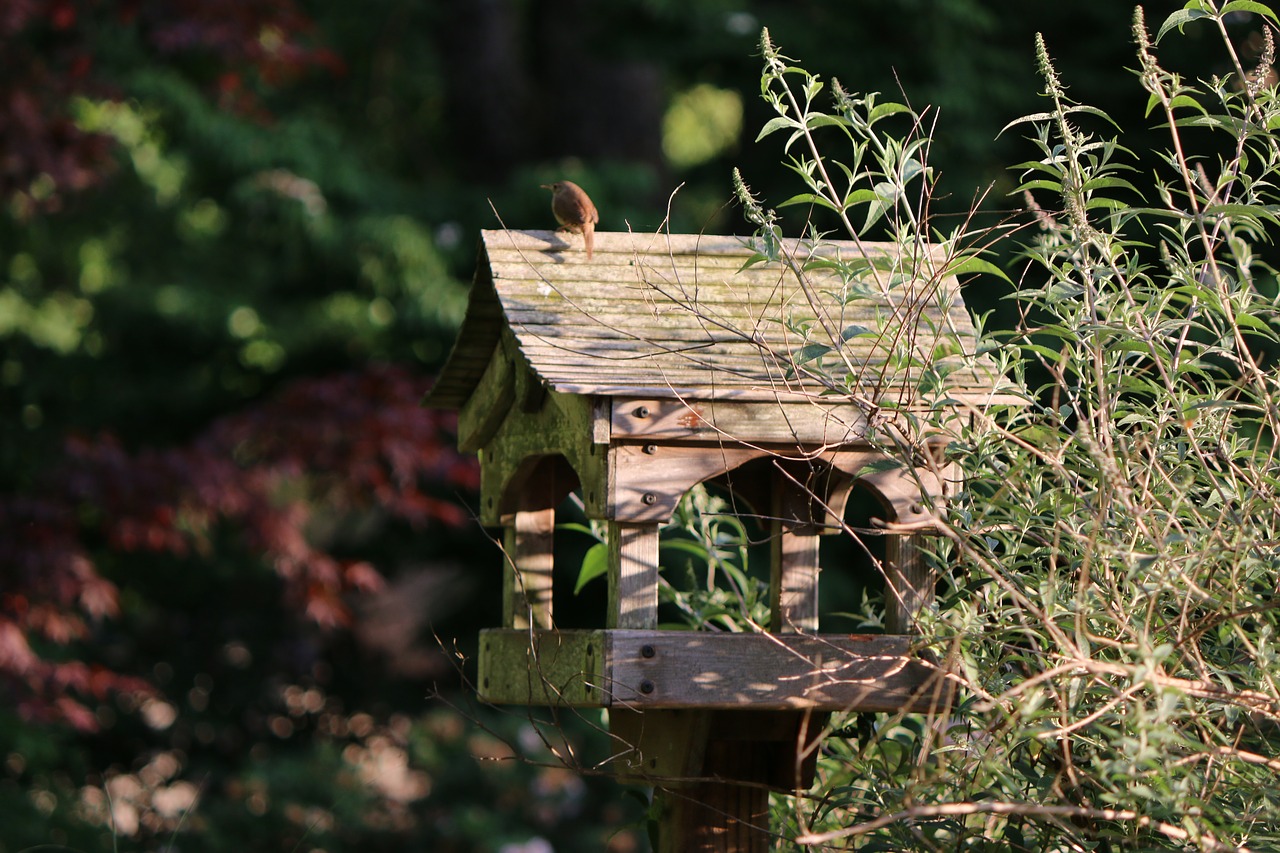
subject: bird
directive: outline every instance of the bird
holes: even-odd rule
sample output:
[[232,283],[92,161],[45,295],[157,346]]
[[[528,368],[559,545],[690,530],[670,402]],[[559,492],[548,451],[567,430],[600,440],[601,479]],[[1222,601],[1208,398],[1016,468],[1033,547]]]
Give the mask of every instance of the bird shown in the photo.
[[541,188],[552,190],[552,211],[562,230],[583,234],[588,261],[592,259],[593,251],[593,241],[595,225],[599,220],[597,209],[585,191],[575,183],[570,181],[557,181],[550,184],[542,184]]

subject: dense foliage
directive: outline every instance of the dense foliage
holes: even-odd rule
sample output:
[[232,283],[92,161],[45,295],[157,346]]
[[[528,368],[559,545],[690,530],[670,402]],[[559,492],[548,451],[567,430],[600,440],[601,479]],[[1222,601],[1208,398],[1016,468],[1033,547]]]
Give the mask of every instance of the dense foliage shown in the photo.
[[[1014,167],[1034,221],[997,228],[932,226],[928,121],[906,107],[833,87],[834,111],[821,109],[823,83],[782,56],[765,38],[764,93],[779,115],[761,133],[786,132],[790,163],[808,189],[790,200],[834,211],[853,237],[880,219],[904,258],[881,284],[908,309],[913,282],[954,271],[999,271],[977,253],[1012,242],[1022,246],[1013,301],[1021,319],[1014,330],[988,334],[982,357],[1000,359],[1025,388],[1022,404],[957,422],[926,366],[912,406],[924,407],[905,431],[886,429],[882,447],[905,465],[919,465],[918,446],[930,433],[952,436],[947,451],[966,477],[931,555],[944,578],[937,609],[925,614],[920,642],[944,674],[934,714],[836,719],[814,796],[776,803],[781,834],[819,849],[1142,849],[1263,850],[1280,845],[1280,804],[1273,781],[1280,766],[1280,660],[1275,653],[1280,569],[1280,480],[1276,476],[1276,439],[1280,432],[1280,311],[1270,245],[1277,231],[1280,105],[1275,84],[1274,12],[1260,4],[1192,1],[1150,30],[1140,8],[1133,22],[1138,86],[1148,94],[1147,115],[1166,138],[1149,173],[1107,112],[1071,99],[1044,37],[1035,40],[1046,109],[1011,122],[1005,132],[1025,131],[1036,156]],[[1165,68],[1156,50],[1185,31],[1215,31],[1231,73],[1195,82]],[[833,389],[868,398],[865,371],[844,371],[826,324],[813,323],[811,341],[796,349],[797,367],[825,372]],[[739,192],[760,229],[762,251],[791,263],[777,237],[777,214],[760,205],[740,179]],[[1256,56],[1242,57],[1226,25],[1246,12],[1259,27]],[[886,363],[928,362],[906,332],[886,335]],[[913,251],[926,235],[940,242],[947,261],[932,269]],[[872,286],[855,264],[847,287],[852,297]],[[881,414],[903,404],[894,397],[867,401]]]
[[[0,4],[0,852],[49,842],[79,849],[147,849],[172,841],[186,849],[592,849],[642,846],[641,809],[600,778],[581,778],[559,765],[569,751],[587,769],[604,747],[593,720],[544,720],[454,707],[458,660],[499,609],[491,588],[500,563],[467,512],[475,463],[454,453],[450,421],[416,405],[446,353],[462,311],[478,227],[552,225],[539,183],[566,176],[589,188],[608,230],[740,231],[728,169],[738,163],[762,198],[792,195],[769,146],[749,144],[771,108],[754,98],[754,39],[764,22],[790,47],[867,91],[904,92],[942,109],[927,152],[949,191],[930,201],[939,232],[961,234],[980,188],[995,182],[990,209],[1018,182],[1001,171],[1023,142],[996,129],[1031,107],[1032,32],[1108,32],[1062,45],[1061,71],[1112,115],[1141,114],[1145,95],[1127,86],[1124,3],[1011,9],[981,0],[898,0],[892,3],[625,0],[588,7],[577,1],[412,4],[393,0],[19,0]],[[673,561],[725,551],[716,572],[756,596],[713,501],[687,509],[667,550]],[[890,740],[911,755],[927,732],[909,720],[864,744],[834,740],[830,785],[875,763],[896,780]],[[1179,347],[1211,347],[1208,332],[1234,328],[1259,353],[1247,310],[1208,289],[1193,298],[1200,321]],[[1048,354],[1067,287],[1021,298],[1037,334],[1014,353],[1045,357],[1035,384],[1063,369]],[[1069,256],[1097,251],[1068,218],[1046,216],[1045,269],[1077,285]],[[1163,67],[1232,76],[1230,63],[1207,58],[1204,21],[1188,21],[1185,43],[1163,40]],[[729,626],[742,609],[731,594],[692,595],[668,586],[676,613]],[[1030,548],[993,517],[956,536],[989,560]],[[976,467],[1027,463],[992,431],[956,447]],[[995,613],[994,585],[958,570],[955,614]],[[1034,427],[1062,439],[1095,404],[1069,370],[1077,396],[1052,402],[1060,421]],[[1230,408],[1185,401],[1201,425],[1249,417],[1247,370]],[[860,789],[828,813],[791,812],[811,832],[848,827]],[[1053,471],[1073,470],[1080,442],[1037,443]],[[1007,673],[999,646],[964,647],[975,665]],[[1231,361],[1177,356],[1178,370],[1232,371]],[[980,291],[970,301],[1015,325],[1019,314]],[[1164,146],[1135,130],[1126,145],[1144,161]],[[821,207],[784,225],[839,226]],[[1257,29],[1240,5],[1229,21],[1239,40]],[[1238,621],[1211,625],[1223,656]],[[1236,470],[1247,443],[1226,446],[1223,473]],[[1257,657],[1257,635],[1246,634],[1232,655]],[[1054,503],[1078,480],[1064,478],[1043,492]],[[1177,441],[1164,434],[1158,457],[1180,459]],[[1246,146],[1239,174],[1265,162]],[[1099,702],[1099,680],[1070,695]],[[1096,430],[1124,416],[1109,401]],[[1190,94],[1170,89],[1171,106],[1185,112]],[[1032,738],[1016,757],[1050,755]],[[1214,236],[1250,246],[1249,229]],[[1211,252],[1184,258],[1198,272]],[[1269,434],[1263,417],[1243,437]],[[1055,195],[1032,187],[1047,212]],[[1217,480],[1194,505],[1210,507]],[[897,222],[886,207],[875,227]]]

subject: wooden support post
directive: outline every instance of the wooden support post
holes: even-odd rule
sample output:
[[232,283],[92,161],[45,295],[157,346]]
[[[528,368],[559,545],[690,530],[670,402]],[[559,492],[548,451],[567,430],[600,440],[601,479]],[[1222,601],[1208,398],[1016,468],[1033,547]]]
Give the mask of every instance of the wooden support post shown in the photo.
[[609,605],[607,628],[653,628],[657,627],[658,583],[658,525],[653,523],[638,524],[610,521],[608,525],[609,571]]
[[554,508],[532,511],[518,511],[504,532],[504,548],[505,552],[503,594],[504,627],[528,629],[528,628],[549,629],[553,627],[552,599]]
[[772,538],[771,595],[771,631],[817,633],[819,625],[818,588],[818,555],[820,540],[817,535],[803,535],[785,530],[775,519]]
[[918,614],[933,603],[935,579],[921,551],[932,514],[924,490],[933,503],[941,499],[944,484],[934,470],[922,469],[910,472],[899,469],[891,469],[863,476],[860,481],[872,489],[891,516],[891,522],[908,527],[888,533],[884,566],[885,582],[886,632],[901,634],[913,633]]
[[[766,853],[770,848],[768,789],[760,785],[748,785],[726,782],[705,781],[665,793],[663,822],[659,837],[658,853]],[[706,747],[704,775],[729,779],[767,779],[771,770],[768,751],[754,748],[752,744],[730,740],[711,740]]]
[[519,508],[504,528],[504,555],[503,607],[504,627],[527,629],[551,629],[553,625],[553,558],[555,507],[557,500],[556,479],[551,469],[541,477],[533,478],[521,496]]
[[814,502],[807,489],[779,470],[774,472],[771,505],[771,570],[770,593],[771,613],[770,630],[774,632],[796,632],[817,633],[819,626],[818,590],[819,572],[819,539],[812,518]]
[[885,629],[890,634],[908,634],[914,631],[916,618],[922,610],[933,603],[935,579],[921,552],[924,536],[919,533],[907,534],[890,534],[887,538],[885,564]]

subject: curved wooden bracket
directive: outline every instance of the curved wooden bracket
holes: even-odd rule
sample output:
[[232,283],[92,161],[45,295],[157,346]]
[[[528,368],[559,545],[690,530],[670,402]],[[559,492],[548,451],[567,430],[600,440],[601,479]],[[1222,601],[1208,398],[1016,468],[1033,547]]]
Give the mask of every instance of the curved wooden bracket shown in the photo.
[[860,477],[858,481],[866,486],[878,499],[891,517],[887,519],[871,519],[874,526],[891,531],[912,532],[926,532],[937,529],[941,521],[939,513],[945,499],[942,479],[930,469],[906,469],[900,468],[871,473]]

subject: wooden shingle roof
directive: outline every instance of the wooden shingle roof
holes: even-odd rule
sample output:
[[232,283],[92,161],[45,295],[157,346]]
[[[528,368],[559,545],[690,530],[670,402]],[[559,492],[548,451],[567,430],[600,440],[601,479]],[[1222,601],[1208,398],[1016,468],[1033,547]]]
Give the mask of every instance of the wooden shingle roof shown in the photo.
[[[896,246],[829,240],[817,254],[798,241],[786,241],[797,267],[774,263],[747,264],[755,254],[749,237],[597,232],[593,261],[587,261],[579,239],[548,231],[482,231],[482,252],[464,324],[449,361],[426,402],[441,408],[460,408],[479,381],[506,325],[530,366],[551,389],[572,394],[697,399],[765,400],[832,393],[830,377],[847,382],[853,397],[901,401],[896,395],[942,365],[946,397],[965,403],[1011,402],[1007,384],[988,360],[972,357],[978,339],[954,276],[941,276],[941,258],[921,258],[908,268],[893,261]],[[844,263],[857,272],[852,287],[831,268]],[[811,360],[836,342],[840,347]]]

